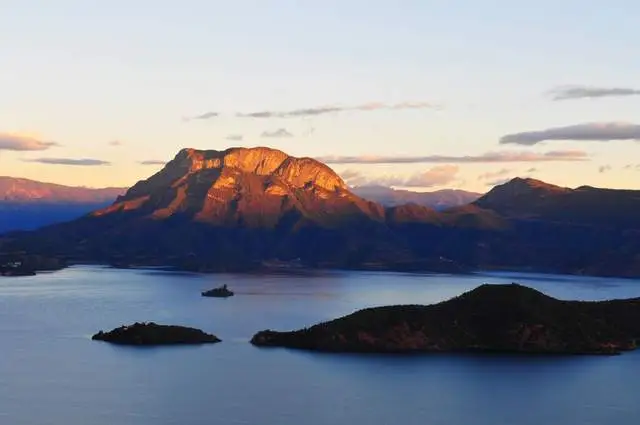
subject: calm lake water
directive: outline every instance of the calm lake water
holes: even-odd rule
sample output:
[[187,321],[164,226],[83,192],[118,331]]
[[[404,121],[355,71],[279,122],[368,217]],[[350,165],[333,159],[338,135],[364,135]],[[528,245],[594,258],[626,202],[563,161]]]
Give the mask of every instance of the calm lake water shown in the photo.
[[[400,303],[431,303],[443,300],[484,283],[520,282],[559,298],[594,300],[640,296],[640,281],[523,274],[494,274],[459,276],[334,272],[305,276],[198,275],[138,270],[119,270],[97,267],[78,267],[51,274],[29,277],[0,279],[0,425],[167,425],[242,424],[287,425],[356,424],[379,425],[446,425],[640,424],[640,351],[612,357],[537,357],[453,355],[401,356],[337,355],[252,347],[247,341],[256,331],[268,328],[283,330],[295,329],[370,306]],[[209,346],[148,348],[119,347],[90,340],[90,334],[136,321],[147,321],[194,326],[218,335],[224,342]],[[202,298],[199,292],[225,283],[237,293],[230,299]]]

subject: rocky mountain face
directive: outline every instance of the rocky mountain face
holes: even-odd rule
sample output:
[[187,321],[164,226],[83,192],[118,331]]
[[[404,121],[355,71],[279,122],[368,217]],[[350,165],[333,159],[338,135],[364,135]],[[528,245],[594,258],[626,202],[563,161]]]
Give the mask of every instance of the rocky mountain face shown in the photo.
[[[313,159],[292,157],[278,150],[261,148],[234,148],[223,151],[184,149],[158,173],[136,184],[109,206],[76,220],[28,233],[13,235],[0,241],[0,251],[25,251],[32,254],[60,257],[67,261],[96,261],[122,265],[169,265],[184,269],[206,271],[254,269],[264,263],[294,262],[310,267],[331,267],[382,270],[411,270],[458,271],[476,269],[509,269],[588,274],[640,276],[640,235],[631,214],[618,208],[618,204],[601,201],[612,196],[624,206],[634,205],[637,192],[579,188],[574,190],[560,188],[535,181],[518,179],[494,189],[474,203],[441,211],[415,204],[388,207],[364,199],[350,191],[341,178],[327,166]],[[625,217],[629,220],[613,227],[605,217]],[[597,212],[580,209],[581,205],[599,206]]]
[[466,205],[472,203],[482,196],[483,194],[461,190],[446,189],[429,192],[418,192],[407,190],[394,189],[389,187],[372,185],[373,186],[358,186],[351,189],[355,194],[365,199],[379,203],[387,207],[399,206],[409,204],[415,204],[435,209],[440,211],[455,207]]
[[191,149],[184,149],[159,172],[148,179],[137,183],[109,207],[94,213],[95,217],[130,211],[156,219],[178,217],[196,222],[233,227],[273,227],[286,217],[295,216],[299,222],[307,220],[328,225],[336,221],[340,224],[350,217],[360,218],[364,217],[380,221],[384,219],[384,209],[378,205],[364,200],[351,193],[342,179],[324,164],[309,158],[295,158],[275,149],[263,148],[236,148],[223,151],[202,151]]

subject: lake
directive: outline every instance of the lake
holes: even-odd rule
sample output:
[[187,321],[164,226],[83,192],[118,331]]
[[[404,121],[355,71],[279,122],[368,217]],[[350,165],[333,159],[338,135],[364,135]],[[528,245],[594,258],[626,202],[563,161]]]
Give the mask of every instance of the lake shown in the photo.
[[[256,348],[247,343],[256,331],[266,329],[291,330],[343,315],[364,307],[402,303],[431,303],[444,300],[484,283],[518,282],[559,298],[593,300],[640,296],[640,281],[546,275],[498,273],[463,276],[353,272],[324,272],[306,275],[203,275],[147,270],[125,270],[84,266],[32,277],[0,278],[0,423],[10,425],[168,425],[241,424],[288,425],[355,424],[380,425],[482,425],[598,424],[635,425],[640,422],[640,351],[609,357],[592,356],[562,357],[464,355],[435,354],[422,356],[343,355]],[[147,348],[121,347],[89,340],[93,333],[137,321],[152,321],[198,327],[221,338],[223,343],[203,346]],[[237,295],[228,299],[202,298],[199,292],[226,283]]]

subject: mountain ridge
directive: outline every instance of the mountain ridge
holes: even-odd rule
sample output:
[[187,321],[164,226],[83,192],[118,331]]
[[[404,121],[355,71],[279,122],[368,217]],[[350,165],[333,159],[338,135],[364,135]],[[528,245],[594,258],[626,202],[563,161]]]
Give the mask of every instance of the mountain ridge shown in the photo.
[[[295,261],[310,267],[380,270],[451,271],[486,269],[506,269],[561,273],[640,276],[640,238],[636,226],[611,225],[578,208],[573,209],[574,217],[561,216],[567,203],[557,204],[556,199],[578,199],[602,196],[597,189],[567,189],[532,180],[518,179],[494,189],[473,203],[439,211],[415,204],[390,207],[366,200],[353,193],[331,168],[311,158],[296,158],[271,148],[231,148],[223,151],[182,149],[162,170],[133,186],[111,205],[73,221],[5,238],[0,249],[64,258],[71,263],[85,261],[131,265],[162,265],[197,271],[252,271],[266,262]],[[599,206],[599,216],[630,214],[618,211],[616,205]],[[638,191],[614,195],[634,204]],[[534,214],[526,214],[526,202],[532,202]]]
[[74,219],[90,212],[104,207],[112,203],[117,196],[125,192],[125,188],[110,187],[104,188],[92,188],[57,184],[37,181],[30,179],[4,176],[0,176],[0,233],[19,230],[32,230],[47,225]]
[[640,207],[640,191],[620,189],[597,188],[589,186],[581,186],[574,189],[552,185],[538,180],[527,178],[515,178],[508,182],[495,187],[477,200],[473,204],[486,209],[491,209],[506,217],[521,219],[540,219],[560,222],[604,226],[612,226],[634,228],[640,228],[640,218],[635,213]]
[[390,187],[377,185],[351,186],[352,192],[361,197],[381,204],[387,207],[391,207],[409,204],[411,203],[441,210],[468,204],[480,198],[483,194],[457,189],[444,189],[428,192],[419,192],[407,190],[395,189]]
[[135,184],[123,195],[118,197],[113,205],[91,214],[95,216],[109,215],[119,211],[139,210],[156,218],[166,218],[178,214],[202,222],[230,225],[240,225],[247,222],[271,220],[272,224],[287,213],[293,211],[308,219],[321,220],[318,214],[312,214],[313,207],[331,208],[345,214],[360,214],[381,220],[385,212],[373,204],[352,194],[343,180],[327,166],[314,159],[292,157],[279,150],[263,147],[250,148],[230,148],[223,151],[183,149],[161,170],[149,178]]
[[127,189],[117,187],[91,188],[80,186],[71,186],[33,180],[32,179],[4,176],[0,176],[0,203],[6,202],[17,203],[31,203],[35,202],[58,203],[62,202],[69,203],[91,203],[112,202],[115,198],[123,193]]

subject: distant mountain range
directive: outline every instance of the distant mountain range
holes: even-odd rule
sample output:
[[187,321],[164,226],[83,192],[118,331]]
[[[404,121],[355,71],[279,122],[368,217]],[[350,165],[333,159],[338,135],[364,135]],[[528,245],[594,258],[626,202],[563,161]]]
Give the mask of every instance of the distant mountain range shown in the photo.
[[126,188],[117,188],[113,187],[103,188],[99,188],[75,187],[36,181],[22,178],[6,177],[0,176],[0,202],[21,203],[64,203],[85,204],[111,202],[118,196],[126,192]]
[[[68,221],[110,205],[120,195],[126,192],[128,188],[97,188],[75,187],[18,178],[0,176],[0,233],[15,230],[33,230],[46,225]],[[441,210],[470,203],[479,198],[481,194],[459,190],[446,189],[430,192],[417,192],[406,190],[398,190],[382,186],[363,186],[351,188],[355,194],[365,199],[379,203],[385,206],[394,206],[412,203]]]
[[126,192],[126,188],[107,188],[99,189],[80,187],[74,187],[42,182],[26,179],[0,176],[0,233],[12,230],[31,230],[42,226],[74,219],[95,210],[111,204],[116,197]]
[[327,166],[313,159],[292,157],[279,150],[260,148],[235,148],[219,151],[183,149],[158,173],[136,184],[109,206],[67,223],[57,224],[32,232],[10,234],[0,241],[0,253],[21,252],[64,259],[70,262],[89,261],[129,266],[144,265],[162,265],[200,271],[247,270],[258,269],[266,263],[300,264],[310,267],[330,267],[381,270],[407,270],[458,271],[484,269],[501,269],[600,275],[640,276],[640,221],[634,217],[635,206],[640,205],[640,192],[590,188],[567,189],[530,179],[516,179],[495,188],[472,203],[440,211],[414,203],[390,206],[364,199],[352,191],[339,176]]
[[468,204],[480,198],[483,194],[461,190],[446,189],[429,192],[418,192],[406,190],[401,190],[383,186],[371,185],[373,186],[360,186],[351,188],[352,192],[361,197],[381,204],[388,207],[402,205],[412,203],[436,209],[441,211],[450,208]]

